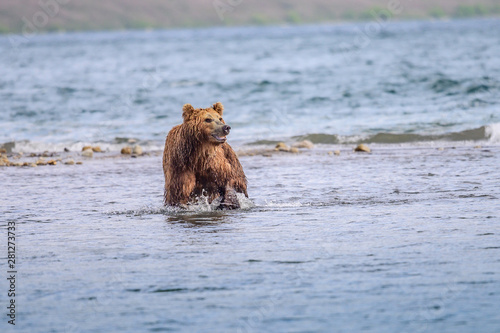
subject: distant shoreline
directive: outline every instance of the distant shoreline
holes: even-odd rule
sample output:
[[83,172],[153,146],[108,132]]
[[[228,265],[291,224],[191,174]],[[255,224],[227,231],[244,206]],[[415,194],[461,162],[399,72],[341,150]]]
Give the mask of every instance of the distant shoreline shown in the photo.
[[[30,35],[33,35],[74,33],[101,32],[115,32],[138,31],[151,31],[172,30],[195,29],[225,28],[266,27],[292,27],[312,25],[320,25],[324,24],[328,25],[361,24],[369,22],[371,20],[339,21],[328,21],[306,22],[299,23],[279,22],[275,22],[267,24],[245,24],[223,25],[190,26],[170,26],[150,28],[123,28],[95,29],[69,30],[42,30]],[[439,21],[443,22],[456,20],[491,19],[500,19],[500,15],[494,15],[490,16],[453,17],[444,17],[436,19],[432,17],[410,18],[411,17],[392,20],[387,23],[420,21]],[[22,31],[12,32],[0,31],[0,36],[18,36],[22,35]]]
[[25,35],[55,32],[71,32],[149,30],[260,26],[319,24],[340,24],[376,21],[380,22],[418,20],[448,20],[474,18],[500,18],[500,5],[491,0],[479,0],[473,5],[460,5],[444,0],[437,0],[432,4],[409,4],[405,0],[395,1],[401,7],[395,8],[385,1],[373,1],[370,7],[359,3],[344,3],[340,1],[314,0],[306,5],[294,0],[286,6],[274,3],[252,4],[241,1],[227,3],[223,0],[212,2],[203,2],[196,0],[189,0],[184,7],[175,3],[164,3],[153,0],[149,0],[139,6],[135,3],[121,2],[114,7],[106,7],[97,1],[86,1],[85,3],[63,2],[55,7],[43,7],[37,1],[29,0],[26,4],[20,5],[14,0],[7,0],[0,5],[0,35]]

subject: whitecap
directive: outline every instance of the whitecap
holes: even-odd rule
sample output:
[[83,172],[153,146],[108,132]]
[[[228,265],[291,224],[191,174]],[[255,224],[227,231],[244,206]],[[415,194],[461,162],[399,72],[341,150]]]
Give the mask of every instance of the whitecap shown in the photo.
[[495,123],[486,126],[485,131],[486,136],[489,138],[489,143],[500,143],[500,123]]

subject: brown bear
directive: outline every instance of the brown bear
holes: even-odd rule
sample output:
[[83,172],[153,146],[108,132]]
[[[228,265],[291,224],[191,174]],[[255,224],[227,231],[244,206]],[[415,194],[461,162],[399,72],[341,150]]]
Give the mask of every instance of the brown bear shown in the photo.
[[165,179],[164,205],[185,206],[203,194],[208,198],[209,203],[216,199],[220,199],[219,209],[231,209],[240,208],[236,193],[242,193],[248,198],[246,177],[236,154],[226,141],[226,137],[230,131],[231,127],[226,125],[222,117],[224,106],[219,102],[209,108],[203,109],[195,109],[189,104],[183,105],[183,123],[172,128],[168,134],[166,139],[163,157],[163,168]]

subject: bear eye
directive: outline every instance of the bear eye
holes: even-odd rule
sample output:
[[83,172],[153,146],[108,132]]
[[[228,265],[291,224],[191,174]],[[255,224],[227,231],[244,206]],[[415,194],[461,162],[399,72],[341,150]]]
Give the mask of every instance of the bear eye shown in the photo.
[[213,121],[212,120],[211,118],[207,118],[206,120],[205,118],[205,122],[209,123]]
[[221,121],[224,119],[220,118],[218,119]]

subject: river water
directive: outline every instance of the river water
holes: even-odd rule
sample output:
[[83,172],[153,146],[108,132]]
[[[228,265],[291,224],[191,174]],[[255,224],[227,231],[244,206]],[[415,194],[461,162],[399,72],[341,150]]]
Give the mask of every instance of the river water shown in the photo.
[[[15,49],[9,36],[0,37],[0,143],[6,143],[10,160],[35,161],[45,150],[64,161],[71,158],[84,164],[29,167],[0,167],[0,223],[3,233],[1,268],[2,332],[403,332],[498,332],[500,328],[500,189],[497,182],[500,178],[500,20],[471,20],[443,22],[409,22],[385,24],[376,34],[364,35],[365,24],[249,28],[228,28],[139,32],[97,32],[31,36]],[[233,128],[228,140],[238,153],[248,179],[250,200],[242,200],[242,210],[217,211],[202,201],[187,211],[162,206],[163,180],[160,153],[167,130],[180,122],[183,103],[205,108],[218,100],[226,106],[225,119]],[[7,324],[7,223],[16,223],[16,327]],[[297,154],[266,151],[282,140],[289,144],[306,138],[316,145]],[[149,154],[133,158],[118,153],[132,139]],[[82,145],[99,145],[106,153],[95,153],[92,159],[80,156]],[[353,152],[359,142],[371,147],[371,154]]]

